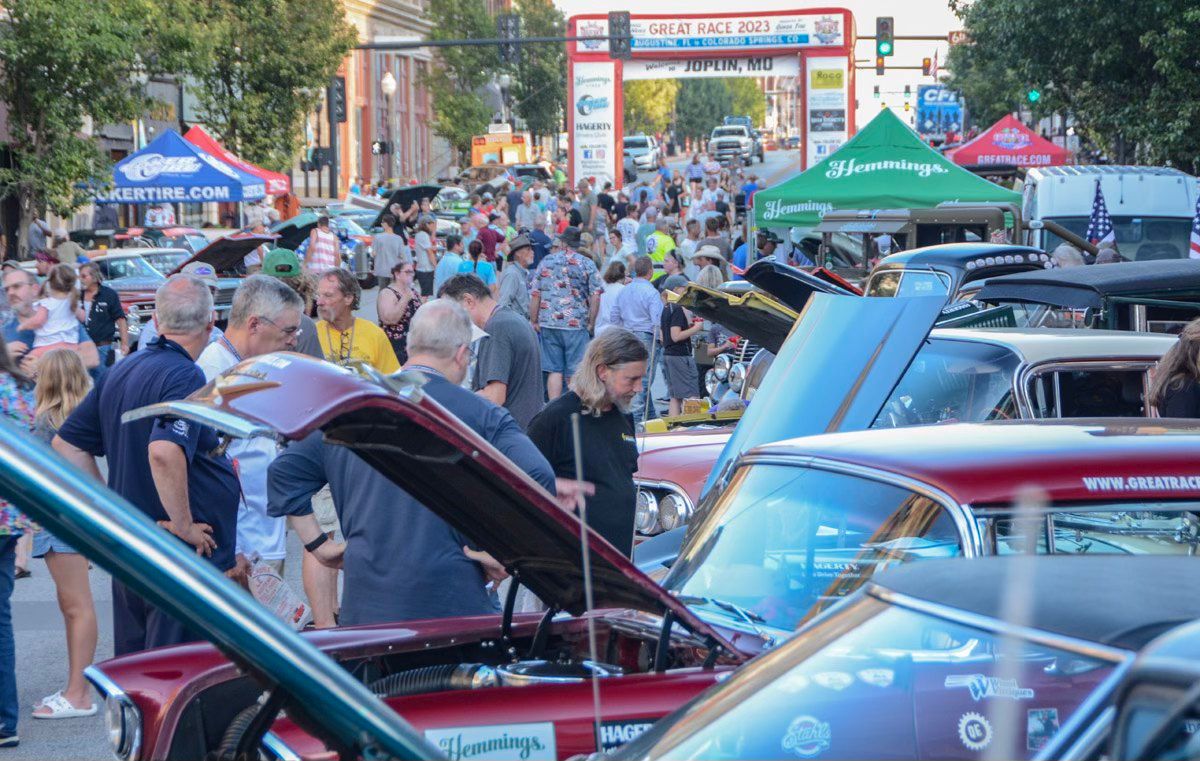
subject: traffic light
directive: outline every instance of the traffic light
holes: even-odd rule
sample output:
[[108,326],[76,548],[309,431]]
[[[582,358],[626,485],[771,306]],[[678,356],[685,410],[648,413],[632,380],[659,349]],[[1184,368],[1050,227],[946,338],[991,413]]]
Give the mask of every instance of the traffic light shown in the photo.
[[928,76],[931,74],[932,66],[932,60],[929,56],[922,59],[922,72],[924,76]]
[[874,89],[874,97],[878,99],[879,98],[881,97],[880,86],[875,84]]
[[1039,90],[1035,88],[1030,88],[1026,94],[1027,99],[1031,104],[1035,104],[1041,99],[1041,94]]
[[329,103],[329,114],[332,123],[347,123],[346,80],[344,76],[334,76],[331,81],[327,95]]
[[876,53],[877,57],[888,57],[894,54],[894,17],[877,17],[876,22]]
[[499,46],[499,59],[501,64],[518,64],[520,60],[520,46],[518,41],[520,36],[520,18],[517,14],[509,13],[502,13],[497,15],[496,21],[497,27],[497,35],[502,41]]
[[391,154],[391,143],[387,141],[378,140],[371,143],[371,151],[372,155],[387,155]]
[[906,84],[904,87],[904,91],[903,93],[906,100],[910,99],[911,93],[911,86]]
[[911,105],[907,100],[904,104],[904,111],[907,112],[911,110]]
[[630,13],[627,11],[610,11],[608,15],[609,39],[609,48],[610,58],[627,60],[632,59]]
[[876,56],[875,63],[876,75],[883,75],[885,72],[885,58],[882,56]]

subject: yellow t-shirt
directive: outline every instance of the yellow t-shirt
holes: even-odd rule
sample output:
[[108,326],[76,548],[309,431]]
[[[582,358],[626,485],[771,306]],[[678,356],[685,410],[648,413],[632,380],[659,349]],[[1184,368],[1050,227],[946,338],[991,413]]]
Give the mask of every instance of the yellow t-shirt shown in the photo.
[[400,365],[389,340],[383,330],[375,324],[362,318],[356,318],[351,328],[345,332],[339,331],[326,321],[321,320],[316,323],[318,337],[322,351],[329,362],[339,363],[348,353],[350,358],[360,360],[372,366],[383,373],[394,373],[400,369]]

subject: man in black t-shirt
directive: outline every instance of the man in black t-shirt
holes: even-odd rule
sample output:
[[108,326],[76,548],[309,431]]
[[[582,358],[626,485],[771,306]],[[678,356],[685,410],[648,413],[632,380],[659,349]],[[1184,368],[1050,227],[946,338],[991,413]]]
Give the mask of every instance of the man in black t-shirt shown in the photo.
[[[695,396],[698,388],[698,371],[693,354],[691,338],[703,328],[703,321],[692,317],[679,304],[667,301],[660,318],[663,348],[663,366],[665,379],[667,384],[670,409],[668,413],[672,416],[682,414],[682,400]],[[679,273],[664,278],[663,290],[664,296],[669,290],[682,294],[688,285],[688,279]]]
[[102,283],[103,279],[97,264],[89,262],[79,267],[79,276],[82,287],[81,301],[85,314],[84,326],[89,336],[96,345],[100,360],[99,365],[89,371],[95,383],[114,362],[114,341],[119,338],[122,356],[129,353],[127,318],[116,291]]
[[627,557],[632,553],[636,496],[633,474],[637,469],[638,452],[634,424],[630,409],[634,397],[641,389],[648,358],[646,347],[636,335],[622,328],[611,326],[591,341],[571,381],[569,391],[551,402],[531,421],[528,432],[530,438],[550,463],[557,478],[576,479],[576,463],[571,418],[578,413],[581,442],[587,442],[582,467],[583,480],[594,485],[595,493],[586,499],[588,524]]

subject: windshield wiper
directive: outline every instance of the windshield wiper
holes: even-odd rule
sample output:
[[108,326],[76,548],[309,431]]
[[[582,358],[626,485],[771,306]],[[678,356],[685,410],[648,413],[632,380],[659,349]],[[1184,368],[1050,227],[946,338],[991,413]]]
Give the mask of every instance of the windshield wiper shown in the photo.
[[677,595],[677,599],[689,605],[712,605],[732,614],[752,629],[769,646],[773,646],[776,642],[776,638],[762,629],[758,624],[765,624],[766,620],[763,616],[743,607],[727,601],[714,598],[689,595]]

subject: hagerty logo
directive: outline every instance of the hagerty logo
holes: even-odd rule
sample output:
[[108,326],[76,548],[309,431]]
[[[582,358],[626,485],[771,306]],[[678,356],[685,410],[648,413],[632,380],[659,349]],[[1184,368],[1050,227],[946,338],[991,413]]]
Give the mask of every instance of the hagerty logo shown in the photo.
[[831,730],[828,723],[807,715],[799,717],[792,721],[782,741],[782,748],[802,758],[811,758],[830,747],[831,739]]
[[861,163],[856,159],[830,161],[829,166],[825,173],[827,178],[834,179],[884,170],[895,170],[912,172],[923,178],[927,178],[932,174],[945,174],[950,172],[946,167],[936,164],[915,162],[904,160],[889,160]]
[[944,687],[949,688],[956,688],[967,687],[972,698],[976,701],[992,698],[1009,698],[1015,700],[1021,700],[1032,699],[1035,695],[1034,689],[1022,688],[1015,679],[1003,679],[982,674],[966,674],[945,676]]
[[597,97],[585,95],[579,98],[576,103],[576,108],[578,113],[583,116],[587,116],[596,110],[608,108],[609,104],[608,98],[604,97]]
[[426,730],[425,737],[433,742],[453,761],[483,760],[494,761],[540,761],[557,758],[553,722],[538,723],[486,726],[460,727]]
[[633,719],[635,720],[603,722],[600,727],[600,736],[599,745],[602,750],[607,751],[618,747],[635,739],[651,727],[654,721],[653,719]]

